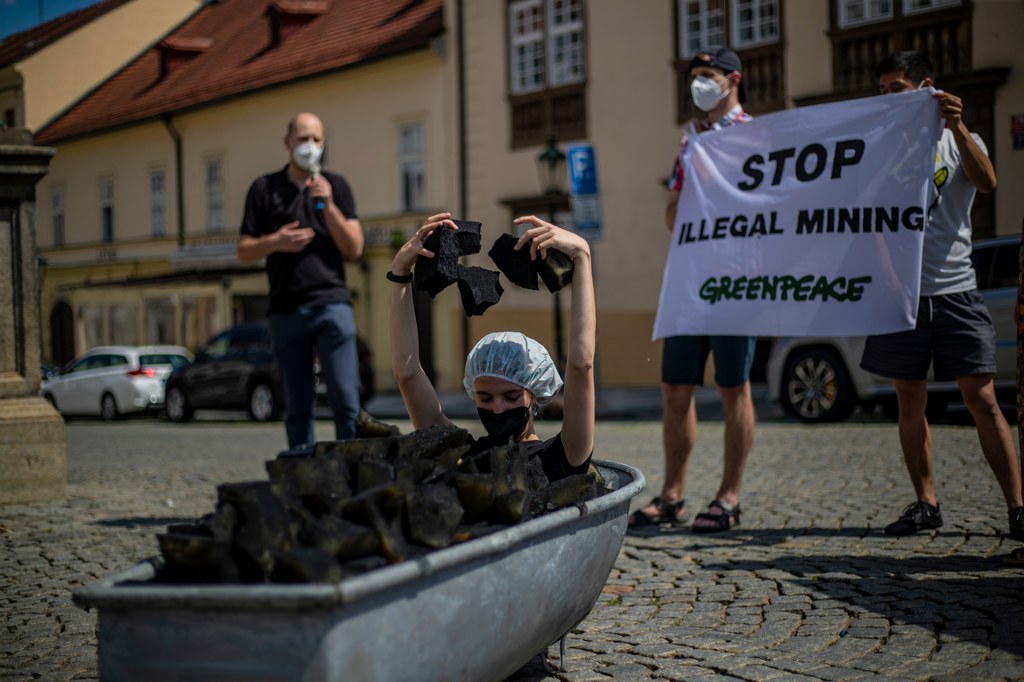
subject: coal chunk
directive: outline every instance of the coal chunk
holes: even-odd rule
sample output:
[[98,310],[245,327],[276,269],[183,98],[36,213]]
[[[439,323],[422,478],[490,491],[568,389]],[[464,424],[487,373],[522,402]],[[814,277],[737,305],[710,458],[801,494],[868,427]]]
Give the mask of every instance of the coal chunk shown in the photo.
[[310,583],[314,582],[329,583],[339,582],[343,577],[343,572],[339,563],[330,555],[316,548],[300,546],[276,556],[274,571],[272,578],[274,582],[291,583]]
[[408,496],[405,511],[405,527],[411,541],[432,548],[442,548],[451,544],[453,535],[464,514],[457,492],[453,488],[443,485],[425,485],[418,488]]
[[360,409],[355,424],[356,438],[385,438],[400,435],[400,430],[396,425],[388,424],[375,418],[364,409]]
[[432,298],[449,286],[457,281],[459,261],[461,254],[459,239],[456,231],[442,227],[434,231],[424,243],[424,248],[435,253],[433,258],[418,256],[414,270],[414,280],[416,288],[429,294]]
[[490,307],[499,301],[503,293],[503,289],[499,281],[499,276],[498,272],[475,266],[460,266],[458,268],[458,285],[464,310],[468,317],[481,315]]
[[472,255],[480,252],[481,248],[481,233],[482,223],[475,221],[453,220],[458,229],[455,233],[460,255]]
[[487,254],[505,277],[514,285],[532,290],[539,290],[537,271],[534,267],[530,257],[530,252],[528,248],[517,251],[513,248],[519,240],[511,234],[503,234],[498,237]]

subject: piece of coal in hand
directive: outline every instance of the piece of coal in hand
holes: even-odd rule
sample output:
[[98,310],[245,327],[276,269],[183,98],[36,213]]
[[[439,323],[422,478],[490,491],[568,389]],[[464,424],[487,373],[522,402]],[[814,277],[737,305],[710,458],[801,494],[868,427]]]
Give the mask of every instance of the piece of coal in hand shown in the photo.
[[435,254],[433,258],[418,256],[414,270],[414,279],[416,288],[427,293],[433,298],[439,293],[457,280],[460,254],[460,246],[456,231],[442,226],[434,231],[424,242],[424,248]]
[[475,266],[460,266],[459,271],[458,284],[464,309],[467,316],[481,315],[491,306],[495,304],[500,300],[503,290],[498,280],[499,276],[498,272]]
[[481,222],[453,220],[458,229],[453,230],[443,226],[435,230],[424,243],[424,247],[435,254],[435,258],[418,257],[414,271],[416,289],[427,292],[432,298],[457,280],[460,256],[477,254],[481,249]]
[[466,256],[479,253],[481,249],[481,233],[482,223],[475,221],[452,220],[458,228],[454,233],[458,242],[460,255]]
[[537,273],[544,282],[549,291],[553,293],[560,290],[569,284],[572,280],[574,269],[574,264],[571,258],[562,252],[555,249],[548,249],[545,259],[538,257],[533,263]]
[[506,233],[499,236],[487,254],[499,269],[511,283],[517,286],[533,290],[539,290],[537,273],[530,258],[530,252],[528,248],[517,251],[513,248],[519,240],[515,236]]

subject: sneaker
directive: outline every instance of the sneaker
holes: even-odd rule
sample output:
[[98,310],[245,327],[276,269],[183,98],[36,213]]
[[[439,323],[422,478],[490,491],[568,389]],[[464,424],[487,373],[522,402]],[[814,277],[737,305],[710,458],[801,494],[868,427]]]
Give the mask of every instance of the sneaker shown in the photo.
[[907,506],[899,519],[885,527],[884,531],[886,535],[903,536],[915,533],[921,530],[934,529],[941,527],[943,523],[939,506],[935,506],[920,501]]
[[1024,507],[1016,507],[1009,511],[1009,521],[1010,537],[1019,541],[1024,542]]

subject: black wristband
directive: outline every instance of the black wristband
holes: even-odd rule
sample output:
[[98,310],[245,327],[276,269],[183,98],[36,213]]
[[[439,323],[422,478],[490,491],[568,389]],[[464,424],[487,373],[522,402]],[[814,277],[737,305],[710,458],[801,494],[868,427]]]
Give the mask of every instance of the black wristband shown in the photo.
[[406,284],[412,282],[413,278],[413,274],[402,275],[398,275],[393,272],[389,270],[386,275],[387,279],[395,283],[402,284]]

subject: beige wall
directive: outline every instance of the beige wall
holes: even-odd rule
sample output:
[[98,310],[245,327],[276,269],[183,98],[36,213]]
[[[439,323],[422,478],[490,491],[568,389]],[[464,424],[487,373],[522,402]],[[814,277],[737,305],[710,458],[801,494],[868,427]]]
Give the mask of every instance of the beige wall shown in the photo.
[[829,2],[817,0],[782,0],[783,34],[786,46],[784,62],[787,106],[792,106],[792,100],[802,96],[826,92],[832,90],[832,75],[831,42],[828,36],[829,18]]
[[53,117],[159,39],[199,7],[199,0],[131,0],[21,61],[15,66],[24,79],[24,127],[37,131]]
[[1024,52],[1020,44],[1020,30],[1024,25],[1024,3],[999,0],[977,0],[974,15],[974,68],[998,67],[1011,67],[1007,82],[997,90],[994,117],[995,144],[992,152],[999,180],[996,198],[997,234],[1019,234],[1024,213],[1024,192],[1019,191],[1024,184],[1024,150],[1013,150],[1010,129],[1011,115],[1024,115]]

